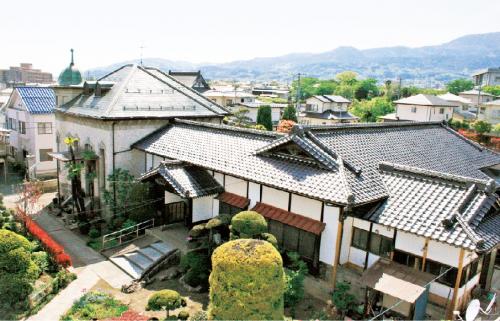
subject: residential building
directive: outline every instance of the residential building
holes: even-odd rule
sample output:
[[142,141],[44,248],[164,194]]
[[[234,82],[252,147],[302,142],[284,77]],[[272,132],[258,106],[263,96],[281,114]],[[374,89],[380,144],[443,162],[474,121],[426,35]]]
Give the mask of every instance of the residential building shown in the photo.
[[454,109],[459,108],[459,103],[455,102],[450,102],[433,95],[423,94],[416,95],[404,98],[394,101],[396,105],[396,113],[384,116],[380,118],[384,121],[448,121],[453,117]]
[[488,68],[479,71],[474,74],[473,73],[473,78],[476,85],[483,86],[493,86],[500,85],[500,68]]
[[30,63],[21,63],[19,67],[12,66],[7,69],[0,69],[0,83],[3,83],[11,85],[22,84],[34,83],[45,84],[49,84],[53,82],[52,74],[47,72],[43,72],[39,69],[33,69],[33,65]]
[[203,95],[217,104],[225,107],[229,107],[239,103],[255,103],[256,96],[250,93],[243,91],[235,89],[231,89],[214,89],[204,92]]
[[464,121],[463,120],[469,121],[473,121],[476,117],[476,111],[478,110],[473,109],[473,105],[471,100],[448,92],[448,93],[436,96],[447,101],[458,105],[458,108],[454,108],[453,119]]
[[206,91],[211,89],[209,85],[202,75],[200,71],[195,72],[177,71],[173,71],[169,70],[168,74],[175,78],[186,86],[191,88],[201,93]]
[[500,99],[496,99],[498,100],[490,101],[488,102],[480,105],[478,116],[478,120],[482,120],[487,122],[493,125],[500,123]]
[[1,181],[6,184],[7,182],[7,168],[9,160],[9,149],[10,151],[9,144],[10,130],[4,128],[0,128],[0,174],[1,176],[0,181]]
[[[184,118],[220,123],[223,117],[229,114],[228,110],[212,101],[173,77],[155,68],[133,65],[125,65],[94,81],[81,81],[81,77],[72,60],[70,66],[64,70],[59,78],[60,84],[54,87],[57,99],[56,117],[57,129],[57,151],[54,155],[60,163],[59,187],[62,198],[69,195],[70,186],[62,163],[69,161],[68,147],[64,143],[64,138],[69,136],[78,138],[79,142],[75,148],[77,158],[83,160],[84,153],[93,154],[93,158],[84,160],[85,168],[82,172],[83,187],[86,195],[98,198],[109,185],[105,178],[117,168],[128,170],[134,175],[139,175],[143,168],[136,168],[140,152],[130,150],[130,143],[166,125],[173,118]],[[84,175],[90,172],[96,175],[89,175]]]
[[257,116],[259,107],[265,105],[271,107],[272,122],[276,124],[280,121],[283,111],[289,104],[277,103],[267,103],[257,100],[253,101],[255,102],[237,103],[227,108],[233,113],[237,112],[241,108],[248,109],[248,113],[246,115],[252,123],[257,123]]
[[277,98],[286,99],[286,101],[289,97],[289,90],[287,89],[271,87],[272,86],[267,86],[265,87],[253,87],[252,90],[252,94],[259,96]]
[[486,92],[474,89],[472,90],[465,91],[459,93],[459,96],[470,100],[474,106],[478,107],[478,101],[480,105],[481,104],[486,103],[495,99],[495,96]]
[[341,96],[329,95],[318,95],[310,97],[306,101],[305,110],[302,111],[299,116],[299,123],[310,125],[320,125],[349,122],[357,122],[359,118],[349,113],[348,109],[351,104],[351,101]]
[[56,151],[55,128],[55,117],[54,112],[56,105],[54,90],[48,87],[41,87],[21,86],[15,87],[5,107],[6,124],[6,128],[10,130],[9,152],[15,161],[22,162],[37,176],[55,176],[56,172],[56,162],[49,154]]
[[[312,273],[335,285],[339,266],[358,272],[365,289],[382,293],[386,307],[399,300],[407,301],[402,306],[430,301],[448,308],[446,318],[452,318],[452,311],[466,306],[472,290],[478,287],[489,289],[497,248],[500,243],[500,220],[496,181],[485,173],[494,173],[500,164],[500,156],[461,136],[441,122],[407,122],[363,124],[341,124],[329,126],[295,126],[289,135],[186,120],[176,120],[133,144],[131,148],[140,153],[134,160],[144,173],[141,180],[154,182],[160,189],[158,196],[165,197],[157,212],[168,222],[183,221],[189,225],[205,221],[222,213],[233,214],[249,208],[260,213],[267,219],[270,233],[276,236],[281,249],[298,252],[308,264]],[[409,298],[407,289],[414,289],[413,295]]]

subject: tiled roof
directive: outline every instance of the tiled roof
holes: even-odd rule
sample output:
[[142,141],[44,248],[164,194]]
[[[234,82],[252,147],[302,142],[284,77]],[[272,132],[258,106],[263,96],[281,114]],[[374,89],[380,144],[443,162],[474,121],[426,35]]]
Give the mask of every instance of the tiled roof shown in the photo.
[[321,101],[327,103],[331,102],[342,103],[350,103],[351,101],[341,96],[335,95],[317,95],[312,97],[316,98]]
[[225,192],[221,194],[216,198],[220,201],[238,208],[243,209],[247,208],[250,202],[250,200],[249,199],[232,193],[226,192]]
[[275,157],[257,156],[254,152],[270,144],[283,135],[278,133],[238,128],[230,126],[201,123],[184,120],[176,120],[176,122],[150,135],[133,145],[136,148],[171,159],[176,159],[202,167],[239,177],[313,198],[325,200],[339,204],[347,204],[347,196],[340,170],[328,170],[305,164],[301,162]]
[[157,69],[133,65],[126,65],[99,79],[99,83],[113,84],[105,93],[97,97],[94,92],[86,95],[82,93],[58,109],[62,112],[97,118],[108,119],[153,118],[198,117],[220,117],[229,114],[228,110],[212,101],[191,88],[186,86],[176,79]]
[[321,113],[315,112],[303,112],[306,117],[322,119],[326,119],[328,120],[333,119],[352,120],[356,120],[360,118],[356,116],[355,116],[350,113],[346,111],[337,111],[327,110]]
[[266,218],[278,221],[284,224],[296,227],[297,228],[320,236],[326,225],[325,223],[297,214],[288,211],[263,203],[258,202],[252,209],[252,211],[256,211]]
[[433,95],[425,94],[420,94],[412,96],[393,101],[396,104],[421,105],[426,106],[433,106],[450,107],[454,107],[458,106],[457,103],[453,103]]
[[56,106],[56,99],[54,91],[52,88],[44,87],[35,87],[24,86],[20,87],[15,87],[26,107],[28,112],[32,114],[46,114],[53,113]]
[[[380,168],[382,179],[389,192],[390,197],[378,207],[373,214],[369,214],[366,218],[380,224],[443,242],[473,250],[486,250],[489,245],[484,243],[487,232],[480,233],[476,232],[492,205],[497,199],[493,180],[479,180],[387,163],[381,163]],[[495,213],[494,217],[500,217],[500,213]]]
[[139,178],[141,180],[146,180],[156,176],[162,177],[171,188],[179,195],[186,198],[195,198],[205,196],[218,194],[224,191],[223,187],[204,169],[199,167],[184,164],[178,161],[167,161],[161,163],[158,167],[146,173]]

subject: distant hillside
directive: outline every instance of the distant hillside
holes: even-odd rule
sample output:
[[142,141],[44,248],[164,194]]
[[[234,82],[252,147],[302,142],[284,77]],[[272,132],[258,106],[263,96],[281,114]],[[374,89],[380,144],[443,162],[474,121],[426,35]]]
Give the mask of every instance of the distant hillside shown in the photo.
[[[333,50],[317,54],[305,53],[295,53],[282,56],[229,62],[220,64],[194,64],[182,61],[175,61],[159,58],[150,58],[144,59],[144,64],[166,70],[196,70],[201,69],[206,78],[210,79],[245,80],[257,80],[264,81],[273,80],[290,81],[294,74],[300,72],[312,77],[331,78],[340,71],[351,70],[358,72],[362,77],[372,77],[382,81],[399,77],[416,84],[434,85],[443,83],[459,77],[469,77],[477,69],[500,66],[500,32],[464,36],[440,45],[415,48],[398,46],[361,50],[351,47],[339,47]],[[88,70],[89,74],[96,77],[101,76],[120,65],[137,61],[120,62],[114,65]]]

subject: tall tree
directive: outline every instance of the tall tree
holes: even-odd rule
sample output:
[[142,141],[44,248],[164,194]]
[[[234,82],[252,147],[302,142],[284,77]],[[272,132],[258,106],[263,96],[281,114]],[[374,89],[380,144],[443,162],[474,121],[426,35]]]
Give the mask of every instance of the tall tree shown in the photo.
[[267,130],[271,131],[272,129],[272,111],[270,106],[266,105],[263,105],[258,108],[257,119],[257,124],[263,125]]
[[368,78],[358,82],[355,87],[355,92],[354,94],[356,99],[360,100],[363,99],[370,99],[379,95],[379,89],[377,85],[377,80],[372,78]]
[[292,105],[288,105],[288,106],[284,108],[282,118],[282,120],[290,120],[296,122],[297,122],[297,116],[295,107]]
[[75,205],[78,216],[80,222],[87,222],[87,216],[85,212],[84,195],[81,183],[81,170],[83,169],[83,165],[79,162],[76,161],[74,150],[73,146],[78,142],[78,139],[73,137],[66,137],[64,141],[69,149],[71,160],[66,164],[68,171],[68,175],[71,181],[71,187],[73,200]]
[[472,81],[471,80],[460,78],[462,79],[457,79],[450,82],[446,84],[447,90],[451,93],[456,94],[456,95],[464,91],[473,89],[474,85]]
[[355,101],[351,109],[352,113],[360,118],[364,122],[376,122],[378,117],[385,115],[394,111],[393,103],[382,97],[376,97],[371,100]]

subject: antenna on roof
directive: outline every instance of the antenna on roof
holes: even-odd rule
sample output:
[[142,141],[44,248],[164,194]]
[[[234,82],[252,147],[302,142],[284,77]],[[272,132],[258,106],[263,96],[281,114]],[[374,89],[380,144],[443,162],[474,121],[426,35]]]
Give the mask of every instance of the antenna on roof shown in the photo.
[[146,48],[144,45],[141,45],[140,48],[140,65],[143,66],[143,49]]
[[74,64],[74,49],[72,48],[70,49],[71,53],[71,61],[70,65],[73,66]]

